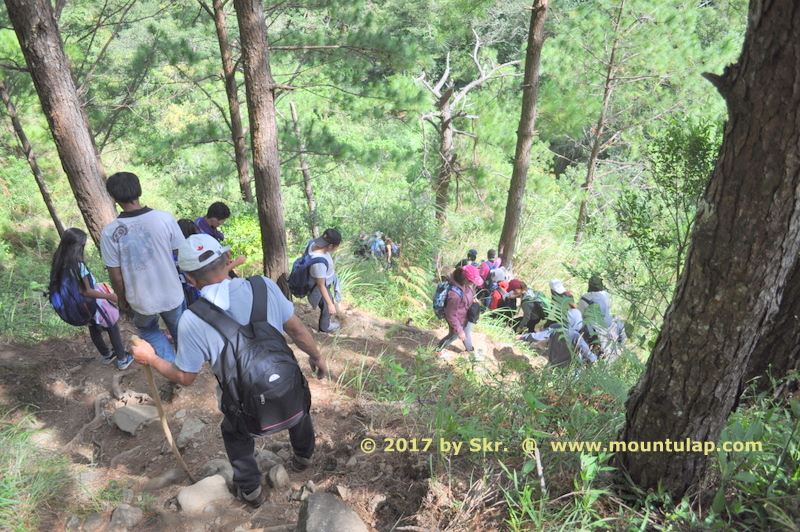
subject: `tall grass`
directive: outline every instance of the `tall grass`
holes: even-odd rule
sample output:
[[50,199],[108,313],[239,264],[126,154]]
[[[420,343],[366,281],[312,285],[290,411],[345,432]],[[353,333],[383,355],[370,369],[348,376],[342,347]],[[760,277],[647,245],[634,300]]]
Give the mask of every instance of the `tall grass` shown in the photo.
[[74,481],[70,474],[68,458],[43,450],[32,444],[31,439],[33,432],[25,427],[28,420],[13,422],[4,419],[0,424],[0,529],[12,531],[26,531],[37,530],[48,513],[66,507]]

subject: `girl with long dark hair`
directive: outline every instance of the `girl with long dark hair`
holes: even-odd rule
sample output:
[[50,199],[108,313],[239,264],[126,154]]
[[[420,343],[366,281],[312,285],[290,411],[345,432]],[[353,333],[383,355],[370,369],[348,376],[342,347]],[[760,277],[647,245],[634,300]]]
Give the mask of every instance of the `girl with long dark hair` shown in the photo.
[[[56,284],[60,285],[65,276],[72,275],[78,280],[82,295],[92,298],[108,300],[113,303],[117,301],[116,294],[103,292],[95,288],[96,280],[84,262],[84,250],[87,239],[87,234],[79,228],[69,228],[63,234],[60,243],[53,256],[51,270],[51,279],[55,280]],[[133,361],[132,356],[126,352],[120,334],[118,323],[105,327],[99,324],[96,317],[88,325],[92,341],[101,355],[104,363],[108,364],[116,360],[119,370],[126,369]],[[102,336],[103,331],[107,332],[113,348],[109,349]]]

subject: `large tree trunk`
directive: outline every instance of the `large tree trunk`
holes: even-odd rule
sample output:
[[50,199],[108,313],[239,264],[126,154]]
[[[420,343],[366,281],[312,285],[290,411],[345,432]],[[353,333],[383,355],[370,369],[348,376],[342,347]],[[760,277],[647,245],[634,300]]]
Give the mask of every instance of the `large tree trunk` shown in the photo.
[[615,73],[617,68],[616,57],[621,37],[620,28],[625,6],[625,0],[621,0],[617,13],[614,29],[614,38],[607,65],[606,76],[600,114],[595,129],[591,152],[587,167],[587,173],[586,180],[583,186],[583,196],[580,205],[574,242],[576,247],[581,244],[588,217],[588,203],[594,187],[594,179],[603,136],[606,124],[606,116],[615,82]]
[[786,290],[781,301],[777,314],[772,322],[765,325],[765,329],[754,349],[745,376],[744,386],[754,382],[757,392],[770,390],[773,379],[778,380],[788,376],[794,372],[800,371],[800,261],[797,260],[786,284]]
[[530,162],[530,155],[535,128],[536,107],[538,98],[540,57],[544,41],[544,28],[549,0],[534,0],[531,15],[525,64],[521,116],[517,132],[518,136],[511,181],[508,196],[503,227],[498,248],[504,257],[503,265],[510,270],[513,266],[514,253]]
[[3,80],[0,80],[0,95],[6,107],[7,111],[12,123],[13,130],[19,141],[23,152],[25,155],[49,213],[60,237],[65,229],[56,211],[48,188],[39,168],[30,143],[18,118],[15,107],[5,87]]
[[234,65],[227,29],[227,17],[222,0],[213,0],[213,14],[219,45],[221,57],[230,117],[230,125],[240,189],[243,199],[248,203],[253,201],[249,164],[245,142],[245,135],[241,117],[240,105]]
[[250,123],[256,193],[261,230],[262,245],[264,253],[264,274],[277,282],[285,294],[289,295],[286,272],[288,268],[284,217],[281,190],[280,163],[278,148],[276,115],[274,101],[275,84],[270,71],[268,40],[262,3],[258,0],[234,0],[239,26],[243,52],[245,80]]
[[87,228],[98,247],[101,229],[116,218],[113,202],[105,190],[105,175],[97,154],[86,116],[77,93],[67,57],[63,49],[52,6],[47,0],[6,0],[7,12],[16,33],[54,139],[63,168],[68,178]]
[[436,218],[441,225],[446,222],[449,199],[449,188],[455,165],[455,158],[453,154],[453,120],[450,99],[453,92],[452,87],[439,99],[438,106],[440,110],[439,116],[440,126],[440,144],[439,148],[440,166],[434,187],[435,199]]
[[[755,347],[772,331],[769,326],[785,300],[796,299],[787,285],[796,269],[800,247],[800,89],[800,5],[794,0],[770,0],[750,3],[749,23],[741,58],[721,76],[707,75],[726,99],[730,116],[718,161],[699,206],[687,260],[662,329],[644,374],[628,399],[626,422],[620,438],[627,442],[684,441],[716,442],[734,403]],[[661,480],[677,498],[698,484],[705,472],[708,456],[701,452],[627,452],[618,453],[617,460],[641,489],[655,488]]]
[[303,138],[295,105],[292,101],[290,104],[292,120],[294,125],[295,132],[299,145],[298,159],[300,164],[300,170],[303,178],[304,192],[308,206],[309,216],[309,223],[312,235],[315,239],[320,236],[318,221],[316,201],[314,195],[310,172],[305,157],[305,144]]

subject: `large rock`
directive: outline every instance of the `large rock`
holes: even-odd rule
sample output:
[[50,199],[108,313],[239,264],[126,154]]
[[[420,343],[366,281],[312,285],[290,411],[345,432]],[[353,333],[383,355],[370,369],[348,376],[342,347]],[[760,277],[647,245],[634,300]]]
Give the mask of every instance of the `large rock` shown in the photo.
[[144,405],[128,405],[120,408],[115,411],[113,415],[113,420],[120,429],[133,435],[139,430],[150,423],[159,420],[157,407]]
[[112,513],[111,521],[107,527],[106,532],[124,532],[134,527],[142,521],[143,517],[143,511],[139,508],[131,506],[127,504],[121,504]]
[[368,532],[368,528],[354,511],[338,498],[328,493],[314,493],[307,497],[303,503],[299,513],[296,532]]
[[180,433],[175,441],[178,448],[182,449],[188,445],[195,436],[202,431],[205,425],[202,421],[195,417],[189,417],[183,424]]
[[233,486],[233,470],[229,461],[224,459],[212,459],[204,464],[201,468],[197,476],[202,479],[208,477],[218,474],[224,478],[229,488]]
[[213,475],[202,480],[191,486],[185,488],[180,491],[177,496],[177,501],[184,512],[192,513],[201,512],[209,504],[218,501],[223,501],[227,502],[234,499],[232,494],[228,490],[225,479],[220,475]]

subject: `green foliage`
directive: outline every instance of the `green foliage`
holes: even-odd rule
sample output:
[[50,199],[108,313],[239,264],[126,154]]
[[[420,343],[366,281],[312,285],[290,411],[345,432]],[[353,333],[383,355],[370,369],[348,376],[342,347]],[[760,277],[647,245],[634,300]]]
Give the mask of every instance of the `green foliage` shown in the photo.
[[743,448],[727,452],[721,449],[716,453],[721,481],[711,508],[717,519],[730,523],[737,523],[737,529],[781,529],[800,520],[800,514],[796,502],[800,496],[800,402],[790,398],[787,404],[775,404],[767,394],[761,393],[747,409],[734,413],[720,436],[720,441],[735,444],[756,443],[759,448]]
[[[685,260],[698,201],[714,166],[721,139],[719,128],[712,123],[701,121],[677,121],[655,132],[650,144],[647,173],[640,186],[623,191],[615,207],[620,230],[626,234],[630,243],[623,251],[629,268],[621,260],[616,263],[620,268],[612,277],[636,279],[630,266],[643,268],[647,274],[640,283],[628,282],[624,292],[625,297],[641,309],[640,314],[646,317],[649,313],[643,309],[650,309],[650,319],[654,321],[665,309]],[[636,260],[628,260],[633,255]]]
[[42,449],[32,443],[31,438],[34,432],[30,428],[30,419],[19,421],[12,420],[5,414],[0,424],[0,504],[0,520],[3,530],[16,531],[20,532],[38,529],[41,519],[50,512],[66,506],[74,483],[70,474],[70,464],[68,458]]

